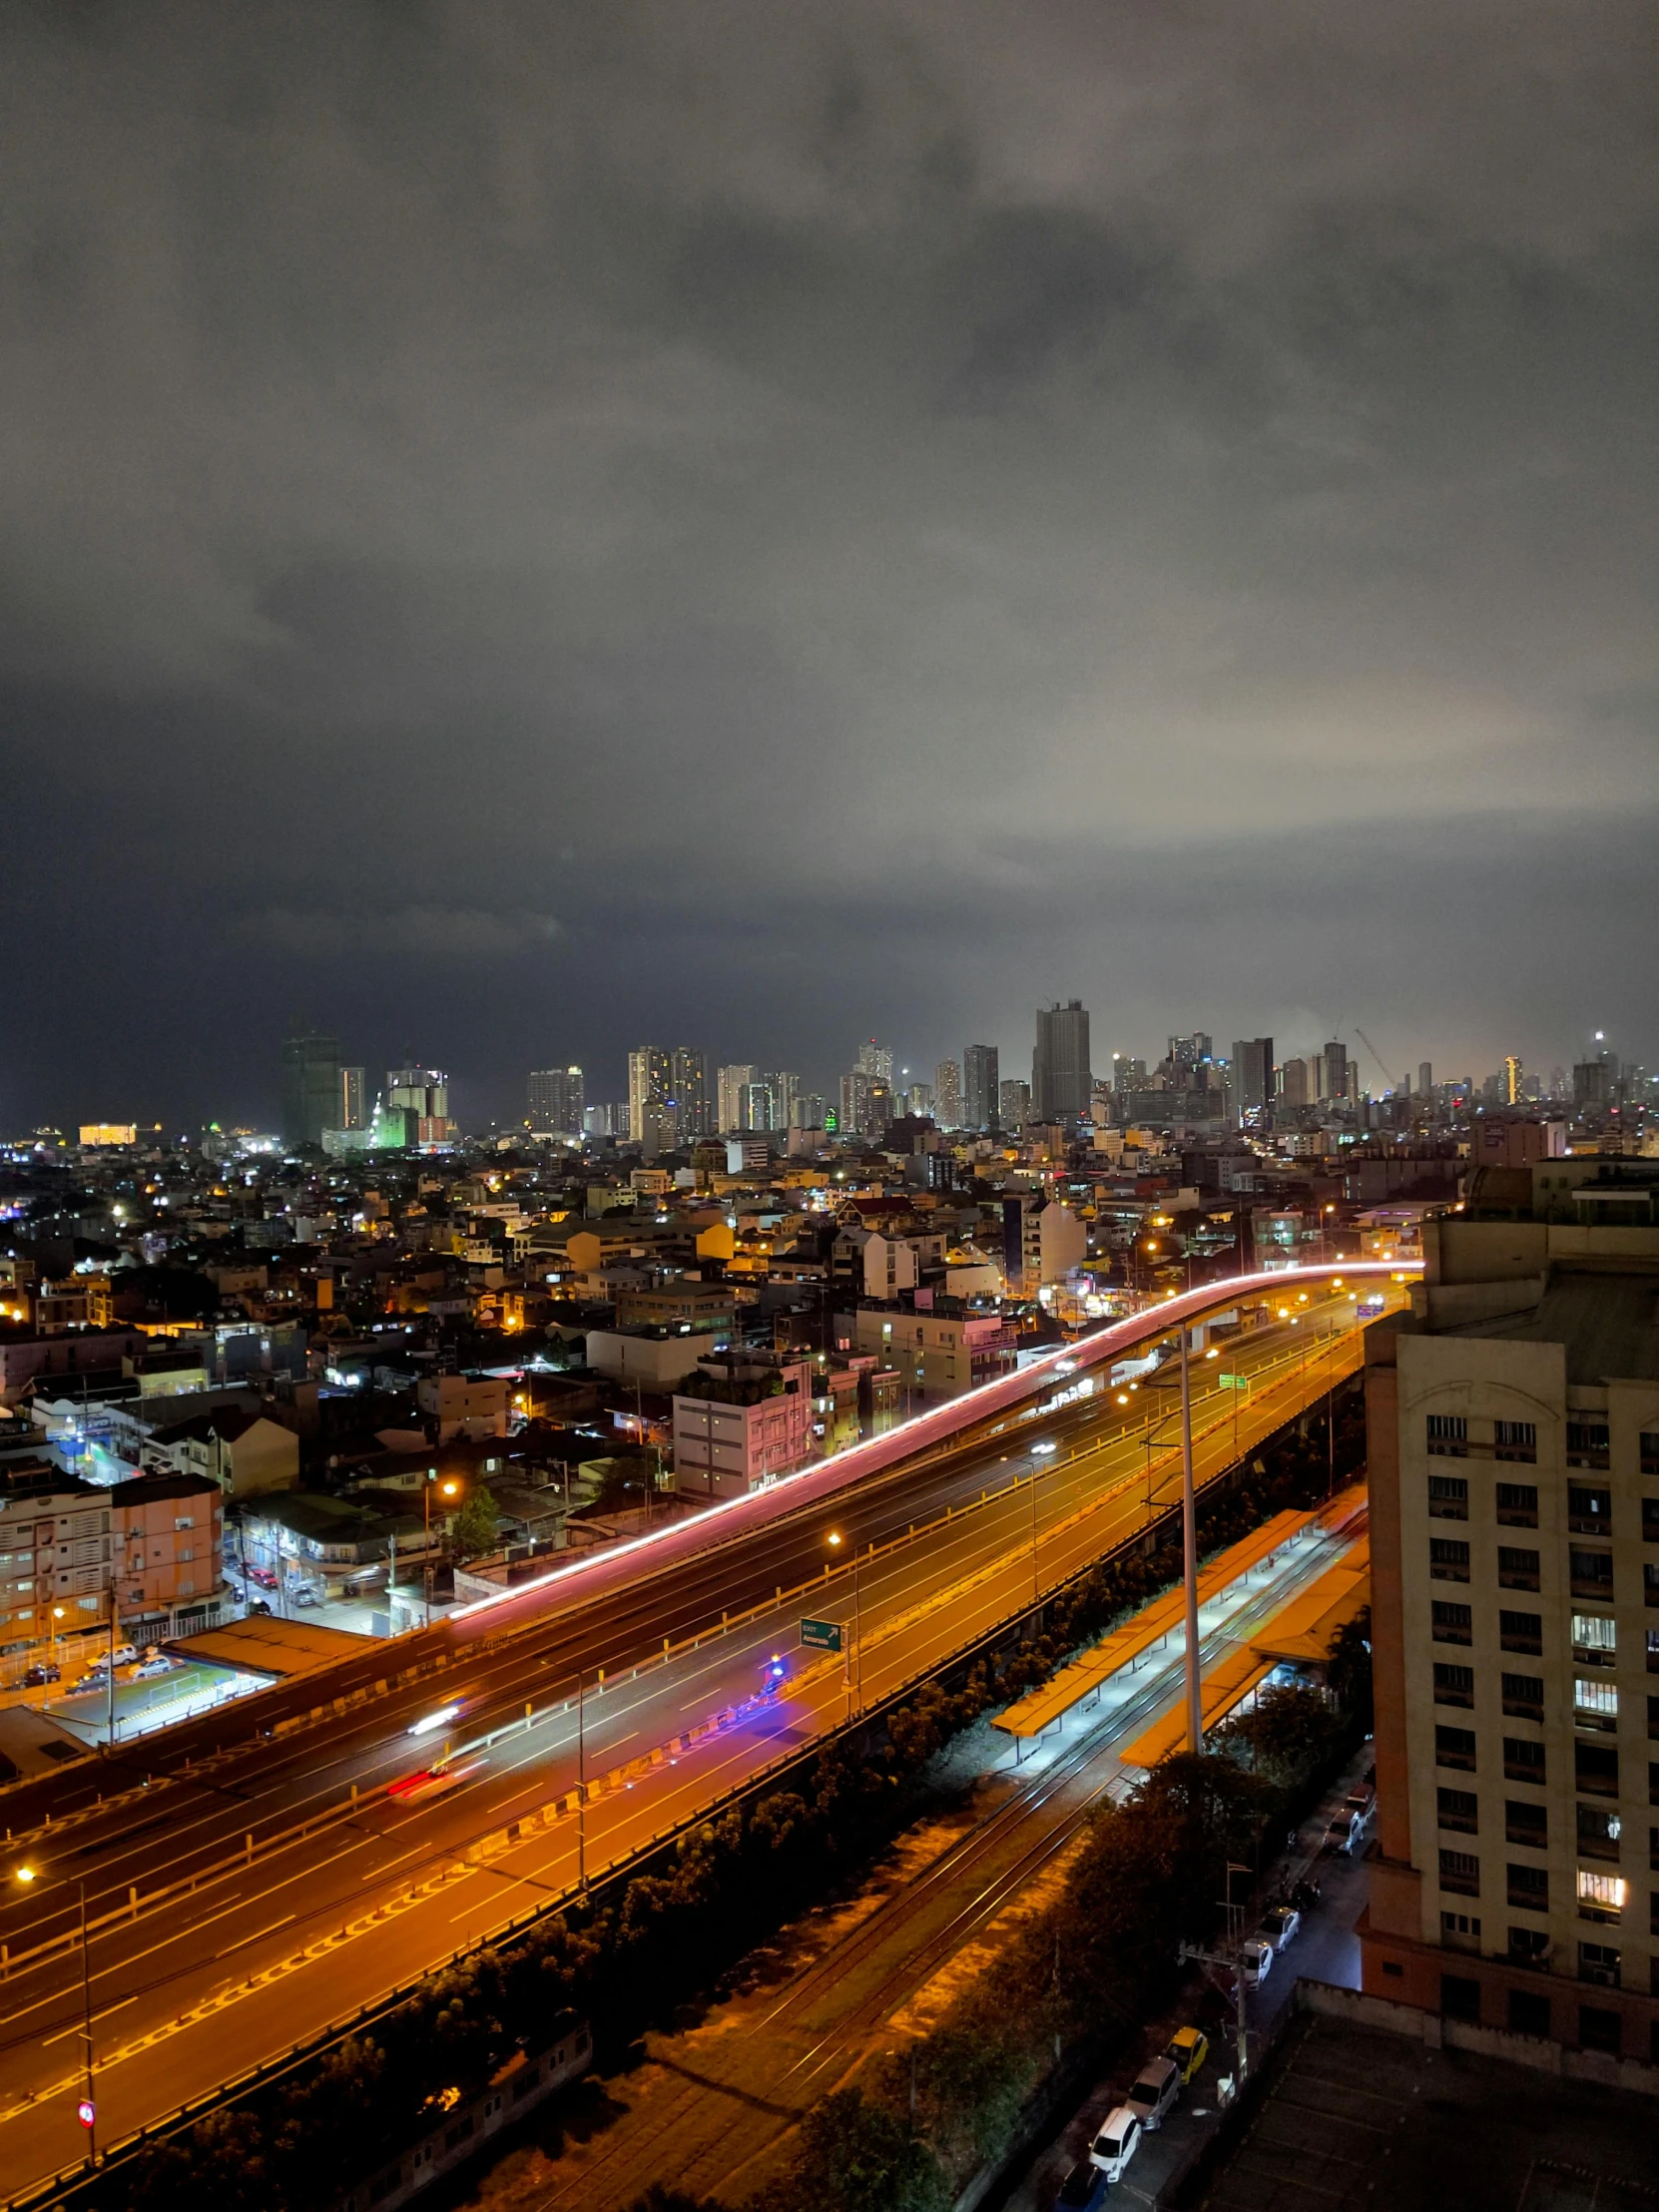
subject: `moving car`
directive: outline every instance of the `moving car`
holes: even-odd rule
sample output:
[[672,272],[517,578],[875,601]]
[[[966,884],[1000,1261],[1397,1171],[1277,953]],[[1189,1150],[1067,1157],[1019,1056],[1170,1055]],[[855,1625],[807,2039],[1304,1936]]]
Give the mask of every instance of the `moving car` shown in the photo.
[[1260,1938],[1270,1941],[1276,1952],[1282,1951],[1300,1931],[1301,1915],[1294,1905],[1282,1904],[1270,1908],[1264,1916],[1257,1933]]
[[61,1668],[55,1664],[41,1663],[28,1669],[23,1678],[23,1686],[27,1688],[36,1688],[58,1683],[61,1679]]
[[1172,2036],[1164,2055],[1177,2066],[1183,2085],[1188,2084],[1203,2065],[1208,2055],[1209,2047],[1207,2037],[1202,2030],[1194,2026],[1183,2026]]
[[385,1794],[388,1800],[406,1803],[417,1803],[453,1789],[479,1771],[486,1762],[479,1758],[464,1763],[442,1765],[399,1778],[387,1786]]
[[1089,2160],[1105,2177],[1109,2185],[1119,2181],[1132,2159],[1141,2139],[1142,2130],[1139,2118],[1126,2103],[1112,2109],[1090,2146]]
[[1244,1944],[1243,1963],[1245,1979],[1248,1985],[1256,1985],[1267,1978],[1272,1968],[1275,1952],[1272,1942],[1254,1936]]
[[1161,2056],[1148,2061],[1128,2093],[1126,2103],[1140,2120],[1143,2128],[1150,2132],[1160,2127],[1166,2115],[1178,2099],[1182,2083],[1179,2069],[1171,2059]]
[[1099,2212],[1109,2185],[1106,2174],[1090,2161],[1086,2160],[1071,2167],[1064,2178],[1054,2201],[1054,2212]]

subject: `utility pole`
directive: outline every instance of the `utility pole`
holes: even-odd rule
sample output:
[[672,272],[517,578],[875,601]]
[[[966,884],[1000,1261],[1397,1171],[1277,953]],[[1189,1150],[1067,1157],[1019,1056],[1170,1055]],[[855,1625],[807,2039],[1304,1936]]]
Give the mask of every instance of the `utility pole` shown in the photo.
[[90,1981],[90,1941],[88,1922],[85,1878],[80,1878],[79,1889],[83,1997],[83,2029],[85,2088],[84,2110],[88,2116],[85,2121],[88,2137],[88,2164],[94,2167],[97,2162],[96,2139],[96,2105],[94,2091],[94,2049]]
[[587,1891],[586,1851],[585,1846],[585,1742],[584,1719],[584,1672],[579,1669],[578,1680],[578,1724],[577,1737],[578,1759],[578,1814],[579,1886],[585,1897]]
[[1246,2003],[1246,1984],[1241,1950],[1233,1954],[1206,1951],[1198,1945],[1183,1942],[1178,1950],[1181,1962],[1197,1962],[1231,1971],[1234,1977],[1236,2001],[1235,2031],[1237,2058],[1236,2096],[1243,2087],[1248,2071],[1248,2029]]
[[1193,1457],[1188,1327],[1183,1321],[1180,1331],[1180,1357],[1183,1463],[1182,1513],[1186,1630],[1186,1666],[1189,1748],[1195,1756],[1203,1752],[1202,1683],[1198,1620],[1196,1509]]

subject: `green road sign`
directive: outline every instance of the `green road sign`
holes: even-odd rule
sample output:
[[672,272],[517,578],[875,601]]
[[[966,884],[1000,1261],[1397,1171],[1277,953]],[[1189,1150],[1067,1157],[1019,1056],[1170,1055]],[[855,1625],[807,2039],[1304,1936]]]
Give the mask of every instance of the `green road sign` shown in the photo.
[[838,1652],[842,1647],[842,1637],[839,1625],[831,1622],[808,1618],[804,1618],[801,1623],[801,1643],[803,1647]]
[[1251,1380],[1248,1376],[1232,1374],[1220,1374],[1217,1379],[1219,1388],[1230,1389],[1248,1392],[1251,1387]]

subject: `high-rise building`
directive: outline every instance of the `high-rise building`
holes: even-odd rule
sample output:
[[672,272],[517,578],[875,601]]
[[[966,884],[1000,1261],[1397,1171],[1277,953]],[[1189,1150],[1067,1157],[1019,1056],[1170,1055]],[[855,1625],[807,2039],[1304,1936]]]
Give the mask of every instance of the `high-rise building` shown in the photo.
[[1195,1032],[1189,1035],[1168,1037],[1167,1065],[1172,1088],[1183,1089],[1193,1087],[1191,1079],[1196,1068],[1213,1058],[1213,1038],[1209,1033]]
[[870,1094],[874,1079],[861,1068],[855,1068],[842,1075],[839,1082],[839,1103],[837,1133],[843,1138],[870,1134]]
[[745,1127],[742,1118],[742,1091],[758,1079],[759,1069],[753,1064],[730,1064],[719,1069],[717,1079],[717,1135],[731,1135],[741,1133]]
[[1316,1060],[1318,1086],[1316,1095],[1321,1100],[1346,1101],[1350,1096],[1349,1057],[1345,1044],[1339,1040],[1330,1040]]
[[774,1118],[771,1127],[781,1130],[790,1127],[793,1103],[800,1090],[800,1077],[796,1072],[786,1070],[766,1071],[762,1070],[760,1079],[769,1085],[772,1091]]
[[[672,1095],[672,1055],[664,1048],[646,1046],[629,1053],[629,1135],[632,1141],[644,1142],[647,1134],[647,1107],[654,1102],[660,1108]],[[653,1121],[653,1132],[659,1145],[662,1140],[663,1118],[660,1112]]]
[[995,1127],[999,1111],[999,1058],[997,1046],[971,1045],[965,1048],[963,1059],[963,1087],[962,1126],[971,1131],[982,1131]]
[[680,1145],[687,1145],[699,1138],[713,1134],[714,1102],[710,1091],[708,1059],[705,1053],[682,1046],[673,1051],[670,1070],[670,1093],[675,1111],[675,1123]]
[[1029,1119],[1033,1118],[1032,1088],[1021,1079],[1003,1079],[999,1086],[999,1117],[1002,1130],[1015,1134],[1023,1132]]
[[1307,1059],[1292,1059],[1282,1064],[1279,1073],[1279,1096],[1286,1108],[1299,1109],[1312,1103],[1314,1092],[1313,1072]]
[[333,1127],[340,1109],[341,1083],[338,1040],[314,1032],[286,1039],[282,1048],[282,1137],[289,1150],[319,1146],[323,1129]]
[[1112,1088],[1119,1096],[1146,1088],[1148,1079],[1147,1065],[1143,1058],[1113,1053]]
[[1505,1056],[1504,1069],[1504,1103],[1513,1106],[1522,1100],[1523,1064],[1517,1055],[1510,1054]]
[[1432,1064],[1426,1060],[1418,1064],[1417,1077],[1417,1095],[1426,1098],[1430,1096],[1433,1089]]
[[795,1129],[822,1130],[825,1126],[827,1102],[823,1094],[798,1091],[790,1104],[789,1126]]
[[857,1064],[860,1071],[870,1078],[879,1080],[891,1086],[893,1073],[893,1055],[890,1047],[879,1044],[872,1038],[859,1045]]
[[900,1102],[904,1113],[918,1118],[933,1118],[935,1110],[935,1096],[932,1084],[914,1082],[904,1091]]
[[958,1062],[951,1059],[936,1065],[934,1079],[935,1117],[941,1130],[953,1130],[961,1126],[963,1111],[961,1072]]
[[746,1133],[768,1133],[783,1125],[778,1117],[778,1104],[771,1081],[762,1077],[741,1087],[739,1095],[739,1131]]
[[1235,1042],[1233,1049],[1233,1087],[1235,1104],[1241,1112],[1260,1111],[1271,1104],[1274,1093],[1274,1044],[1271,1036]]
[[[1659,1909],[1653,1909],[1654,1674],[1659,1652],[1652,1545],[1659,1492],[1659,1355],[1653,1325],[1659,1230],[1509,1216],[1499,1222],[1452,1217],[1424,1223],[1424,1281],[1409,1313],[1368,1331],[1366,1373],[1379,1830],[1361,1945],[1364,1989],[1439,2014],[1647,2062],[1659,2044]],[[1538,1163],[1533,1188],[1548,1200],[1549,1164]]]
[[367,1110],[365,1086],[365,1071],[361,1066],[340,1068],[340,1091],[338,1107],[340,1118],[335,1126],[343,1130],[361,1130],[367,1127]]
[[1089,1013],[1078,998],[1037,1010],[1030,1102],[1032,1114],[1039,1123],[1070,1122],[1088,1115],[1093,1083],[1090,1061]]
[[531,1071],[527,1086],[527,1115],[533,1129],[562,1134],[580,1134],[584,1131],[586,1110],[584,1073],[579,1065]]

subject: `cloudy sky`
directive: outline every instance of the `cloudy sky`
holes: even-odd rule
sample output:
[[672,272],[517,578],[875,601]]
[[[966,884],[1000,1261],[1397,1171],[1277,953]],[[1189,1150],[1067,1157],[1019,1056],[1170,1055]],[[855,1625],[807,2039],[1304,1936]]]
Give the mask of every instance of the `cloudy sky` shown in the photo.
[[1659,72],[1651,1],[1397,0],[1388,9],[1183,0],[712,0],[98,6],[19,0],[0,17],[0,718],[7,803],[1,1128],[57,1117],[272,1118],[280,1038],[295,1018],[332,1029],[371,1070],[409,1051],[450,1068],[467,1114],[518,1113],[525,1068],[574,1056],[611,1096],[631,1043],[684,1041],[830,1080],[872,1029],[916,1068],[982,1039],[1018,1067],[1039,1000],[1080,994],[1094,1011],[1095,1062],[1194,1026],[1303,1048],[1360,1022],[1392,1064],[1483,1074],[1507,1048],[1547,1072],[1599,1025],[1631,1057],[1659,1058],[1655,364],[1659,356]]

